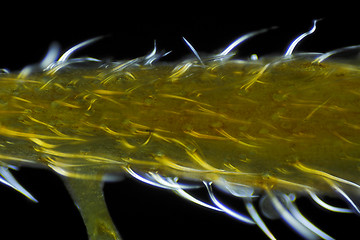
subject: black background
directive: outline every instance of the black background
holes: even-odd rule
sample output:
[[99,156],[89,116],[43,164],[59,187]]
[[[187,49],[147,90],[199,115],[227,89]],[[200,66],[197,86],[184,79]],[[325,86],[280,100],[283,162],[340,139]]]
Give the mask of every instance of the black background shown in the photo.
[[[141,2],[128,3],[116,2],[58,3],[48,3],[7,6],[2,9],[0,36],[0,68],[7,68],[13,71],[19,70],[28,64],[40,62],[52,41],[60,42],[63,51],[84,40],[98,36],[107,35],[105,39],[80,51],[76,56],[88,56],[111,59],[128,59],[144,55],[151,52],[155,38],[159,49],[172,50],[171,55],[164,60],[172,61],[192,54],[180,37],[185,36],[200,53],[215,53],[244,33],[274,26],[278,28],[244,43],[239,49],[239,58],[246,59],[255,52],[259,57],[270,54],[283,54],[292,39],[311,28],[313,19],[324,18],[319,22],[317,32],[310,36],[299,45],[296,51],[312,51],[321,52],[350,45],[360,44],[358,29],[360,22],[356,15],[349,13],[350,5],[346,11],[319,11],[310,4],[294,2],[281,7],[268,3],[219,2],[175,2],[163,3],[149,2],[145,4]],[[170,192],[147,186],[129,178],[117,183],[109,183],[105,185],[105,196],[114,221],[125,240],[142,239],[267,239],[263,233],[255,227],[240,223],[227,216],[204,209],[181,199]],[[22,169],[14,174],[19,182],[39,200],[39,204],[34,204],[14,191],[4,186],[0,187],[0,205],[1,209],[0,222],[3,236],[11,233],[10,239],[34,238],[39,239],[87,239],[85,227],[77,210],[65,189],[59,177],[49,171],[32,169]],[[354,215],[329,213],[320,209],[307,198],[300,198],[298,205],[305,215],[324,230],[337,239],[347,239],[358,234],[357,228],[352,226],[360,224],[360,218]],[[280,239],[298,239],[296,235],[281,220],[267,222],[272,231]],[[228,199],[229,203],[242,205],[241,200]]]

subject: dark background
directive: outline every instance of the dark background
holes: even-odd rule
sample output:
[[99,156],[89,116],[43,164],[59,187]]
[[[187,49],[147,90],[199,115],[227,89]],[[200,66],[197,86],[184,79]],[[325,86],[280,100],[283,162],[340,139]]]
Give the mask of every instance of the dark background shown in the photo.
[[[82,4],[48,3],[37,6],[32,4],[2,8],[0,35],[0,68],[7,68],[12,71],[21,70],[24,66],[41,61],[52,41],[60,42],[63,51],[80,42],[96,36],[107,35],[107,38],[80,51],[76,56],[90,56],[103,59],[128,59],[148,54],[153,49],[153,40],[157,40],[158,49],[172,50],[171,55],[163,60],[172,61],[192,54],[180,37],[185,36],[200,53],[215,53],[241,35],[251,31],[274,26],[278,28],[244,43],[239,49],[239,58],[246,59],[255,52],[259,57],[270,54],[283,54],[287,46],[295,37],[311,28],[313,19],[324,18],[318,25],[317,31],[300,44],[296,51],[310,51],[323,52],[350,45],[360,44],[358,29],[360,22],[356,15],[349,13],[350,5],[346,11],[319,11],[309,4],[295,2],[281,8],[272,4],[257,2],[247,6],[240,2],[217,2],[211,3],[181,2],[163,3],[149,2],[145,4],[138,1],[131,4],[120,2],[89,2]],[[129,178],[117,183],[109,183],[105,185],[105,194],[110,212],[118,228],[125,240],[140,239],[267,239],[265,235],[255,227],[240,223],[230,217],[204,209],[179,198],[170,192],[150,187]],[[86,239],[86,229],[77,210],[59,177],[49,171],[32,169],[22,169],[14,174],[19,182],[40,201],[37,205],[5,186],[0,186],[0,204],[2,211],[0,218],[2,234],[11,234],[11,239],[35,238],[40,239]],[[349,239],[346,237],[359,235],[355,225],[359,225],[360,218],[354,215],[330,213],[317,208],[308,198],[300,198],[298,206],[306,216],[322,229],[337,239]],[[282,239],[297,239],[297,235],[279,220],[267,222],[274,235]],[[235,199],[228,199],[232,204],[241,206],[243,201]]]

